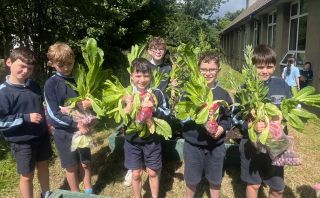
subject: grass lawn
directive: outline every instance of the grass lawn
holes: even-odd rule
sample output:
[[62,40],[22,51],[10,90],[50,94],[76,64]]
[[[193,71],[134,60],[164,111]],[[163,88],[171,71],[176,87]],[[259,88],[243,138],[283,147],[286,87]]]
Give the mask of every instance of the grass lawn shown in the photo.
[[[320,182],[320,172],[316,171],[320,169],[320,123],[314,121],[307,124],[305,133],[299,133],[291,129],[289,133],[295,137],[295,148],[303,160],[303,165],[295,167],[285,167],[285,182],[286,186],[285,190],[284,197],[289,198],[297,197],[308,198],[315,198],[316,194],[311,187],[314,183]],[[110,128],[94,134],[96,146],[92,149],[93,153],[92,167],[94,191],[97,194],[110,196],[116,198],[123,198],[132,197],[132,191],[130,187],[126,187],[122,184],[126,170],[123,165],[123,153],[111,153],[108,147],[108,137],[111,133],[112,129]],[[5,197],[10,198],[15,197],[19,197],[18,186],[18,176],[15,169],[15,163],[5,143],[0,140],[0,198]],[[177,198],[184,197],[183,162],[164,162],[161,179],[160,193],[160,197]],[[245,198],[245,185],[240,179],[240,173],[239,166],[230,167],[225,168],[225,173],[222,185],[221,197],[230,198]],[[61,168],[59,159],[55,154],[50,166],[50,180],[52,189],[62,188],[67,189],[66,181],[64,177],[64,173]],[[204,179],[199,186],[196,197],[208,197],[208,184]],[[143,175],[143,197],[147,198],[150,197],[150,192],[146,174]],[[239,75],[228,67],[224,67],[222,71],[225,74],[229,74],[233,76]],[[35,178],[35,198],[40,194],[39,185]],[[261,191],[259,197],[267,197],[268,188],[264,187]],[[224,86],[228,87],[227,81],[221,78],[221,82]]]

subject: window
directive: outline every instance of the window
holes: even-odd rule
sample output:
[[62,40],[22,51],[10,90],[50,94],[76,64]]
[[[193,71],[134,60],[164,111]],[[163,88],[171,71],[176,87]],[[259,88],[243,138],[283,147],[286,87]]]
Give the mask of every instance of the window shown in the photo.
[[254,21],[253,36],[253,46],[257,46],[259,43],[259,25],[260,27],[259,21]]
[[275,48],[276,29],[276,22],[277,18],[277,14],[275,11],[273,12],[272,13],[268,15],[268,25],[267,38],[267,42],[270,47]]
[[290,9],[290,22],[288,46],[288,53],[294,54],[297,60],[297,66],[302,66],[304,61],[305,52],[306,38],[307,22],[308,12],[307,14],[308,2],[305,0],[300,0],[291,4]]

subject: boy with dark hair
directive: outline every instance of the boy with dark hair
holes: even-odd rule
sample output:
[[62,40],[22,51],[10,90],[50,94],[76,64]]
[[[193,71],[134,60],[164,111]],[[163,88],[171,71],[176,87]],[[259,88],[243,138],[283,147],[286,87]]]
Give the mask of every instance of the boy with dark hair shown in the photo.
[[[270,188],[269,194],[271,198],[282,197],[283,191],[285,186],[284,183],[284,168],[282,167],[272,165],[272,161],[267,153],[261,153],[257,151],[256,147],[252,144],[248,138],[248,122],[245,121],[242,125],[243,138],[242,139],[239,147],[241,163],[241,179],[247,183],[246,192],[247,197],[253,198],[258,196],[259,189],[262,182],[268,185]],[[276,60],[276,55],[273,49],[265,45],[258,45],[254,50],[254,52],[252,60],[257,69],[259,79],[265,82],[265,86],[269,87],[268,97],[272,103],[278,106],[281,104],[282,99],[292,97],[290,88],[283,79],[272,76],[275,70]],[[255,131],[260,134],[266,127],[265,122],[261,121],[256,124]]]
[[[167,55],[168,55],[167,46],[165,39],[161,37],[153,37],[149,40],[148,45],[148,53],[150,57],[150,61],[152,64],[152,69],[156,69],[159,68],[159,71],[167,74],[169,79],[161,81],[158,87],[166,97],[166,88],[168,87],[169,81],[170,81],[169,76],[171,69],[170,61],[165,60]],[[130,186],[132,182],[132,171],[128,170],[123,183],[126,186]]]
[[49,197],[49,165],[48,161],[52,154],[51,146],[47,126],[45,119],[42,103],[42,91],[37,83],[29,79],[36,64],[36,60],[34,52],[27,48],[21,47],[12,50],[10,57],[5,61],[10,70],[10,75],[6,77],[6,82],[0,85],[0,131],[2,131],[5,139],[10,145],[11,150],[17,162],[17,169],[20,176],[19,186],[22,197],[27,198],[33,197],[33,180],[35,167],[37,167],[38,173],[38,179],[42,190],[41,197]]
[[[183,153],[185,162],[184,177],[186,185],[186,198],[193,198],[195,194],[196,189],[202,178],[203,172],[210,185],[210,197],[215,198],[220,197],[220,190],[223,174],[223,163],[226,152],[224,142],[226,131],[231,128],[231,118],[228,110],[221,106],[219,112],[219,116],[217,120],[218,124],[218,130],[214,133],[209,133],[203,125],[199,125],[192,121],[185,121],[182,129],[185,140]],[[219,59],[215,54],[210,52],[202,55],[199,60],[199,68],[200,72],[205,78],[209,87],[211,88],[215,100],[223,100],[230,104],[233,103],[228,93],[218,85],[216,81],[220,68]]]
[[[155,133],[151,134],[145,138],[140,138],[138,132],[127,134],[125,136],[124,152],[125,154],[125,167],[130,170],[132,170],[132,186],[135,198],[141,197],[142,182],[141,178],[145,166],[148,174],[151,192],[153,198],[158,197],[159,191],[159,179],[162,165],[161,152],[161,144],[158,135]],[[134,85],[134,93],[144,93],[148,91],[152,78],[152,64],[147,60],[143,58],[137,58],[132,63],[130,76]],[[150,100],[146,101],[142,101],[141,107],[153,107],[153,117],[164,118],[168,117],[169,113],[169,110],[166,106],[164,95],[160,89],[151,89],[158,102],[156,107]],[[132,110],[132,106],[133,96],[127,96],[122,99],[126,105],[124,109],[128,115]]]
[[[79,131],[83,134],[85,134],[90,131],[87,126],[80,122],[75,122],[70,115],[62,113],[60,107],[65,105],[66,100],[69,98],[76,97],[77,93],[65,82],[68,82],[75,85],[76,83],[72,75],[73,65],[74,67],[75,57],[73,51],[67,44],[58,42],[50,46],[47,53],[48,61],[48,65],[55,68],[56,74],[51,77],[46,81],[44,91],[48,118],[54,129],[53,137],[56,145],[61,162],[61,166],[66,169],[66,177],[71,191],[79,191],[79,179],[83,180],[85,192],[87,194],[92,194],[91,175],[90,169],[91,155],[90,148],[79,148],[72,152],[71,149],[71,143],[74,132]],[[85,100],[78,104],[80,108],[89,108],[91,103]]]

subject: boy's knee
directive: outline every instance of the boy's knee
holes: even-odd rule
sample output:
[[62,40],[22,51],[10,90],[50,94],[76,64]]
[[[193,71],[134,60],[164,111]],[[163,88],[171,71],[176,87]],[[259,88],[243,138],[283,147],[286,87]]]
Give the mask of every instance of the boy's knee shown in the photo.
[[258,191],[261,185],[262,184],[247,184],[247,187],[248,189]]
[[69,173],[78,171],[78,166],[76,165],[68,167],[66,169],[67,173],[68,171]]
[[22,174],[20,175],[20,179],[26,181],[30,181],[31,180],[32,181],[34,177],[34,172],[29,172],[31,173]]
[[147,169],[147,170],[149,177],[157,177],[158,176],[160,171],[159,170],[155,170],[148,168]]
[[135,180],[140,180],[142,175],[142,169],[137,169],[139,170],[133,170],[132,173],[132,179]]

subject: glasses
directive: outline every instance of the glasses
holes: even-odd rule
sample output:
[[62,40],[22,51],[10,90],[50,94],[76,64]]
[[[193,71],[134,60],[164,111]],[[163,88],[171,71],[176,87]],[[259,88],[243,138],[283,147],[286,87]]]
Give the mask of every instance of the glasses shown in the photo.
[[164,48],[158,49],[160,48],[151,48],[151,51],[154,52],[164,52],[166,50]]
[[207,72],[212,73],[216,73],[221,70],[220,69],[220,68],[209,69],[201,68],[200,67],[200,72],[203,73],[207,73]]

